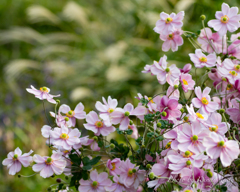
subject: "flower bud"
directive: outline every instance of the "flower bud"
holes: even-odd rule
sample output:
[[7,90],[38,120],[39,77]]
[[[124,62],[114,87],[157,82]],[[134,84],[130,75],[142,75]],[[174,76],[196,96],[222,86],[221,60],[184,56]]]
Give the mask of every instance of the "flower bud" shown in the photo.
[[150,169],[152,166],[149,164],[147,164],[146,167],[148,169]]
[[49,192],[53,191],[52,190],[51,187],[48,187],[47,190]]
[[233,139],[230,135],[230,137],[228,137],[228,140],[232,140]]
[[220,109],[219,111],[221,114],[225,113],[225,110],[224,109]]
[[131,172],[136,173],[137,170],[135,168],[131,170],[133,171]]
[[112,142],[110,145],[111,150],[112,149],[116,148],[115,147],[115,146]]
[[149,175],[149,178],[153,180],[155,177],[155,175],[152,171]]
[[205,15],[201,15],[200,18],[201,20],[205,20],[206,18],[206,16]]
[[209,178],[212,178],[213,174],[210,170],[209,172],[208,170],[207,175]]
[[211,71],[212,73],[216,73],[217,72],[216,68],[212,68]]
[[168,114],[164,111],[160,114],[164,117],[168,116],[166,115]]
[[237,127],[233,127],[233,130],[238,131],[238,128]]
[[158,129],[159,128],[161,127],[161,123],[159,121],[157,124]]
[[96,136],[93,137],[94,141],[98,141],[98,137]]
[[131,125],[133,125],[133,121],[131,119],[129,123]]
[[58,99],[55,101],[59,104],[60,104],[60,100]]
[[18,178],[22,177],[20,176],[22,175],[18,175]]
[[180,110],[183,114],[185,110],[184,109],[184,108],[181,108]]
[[184,122],[185,120],[187,122],[189,118],[186,116],[184,116],[183,120],[184,118]]
[[65,176],[65,179],[68,180],[70,178],[67,176]]
[[174,89],[178,89],[178,85],[174,85]]

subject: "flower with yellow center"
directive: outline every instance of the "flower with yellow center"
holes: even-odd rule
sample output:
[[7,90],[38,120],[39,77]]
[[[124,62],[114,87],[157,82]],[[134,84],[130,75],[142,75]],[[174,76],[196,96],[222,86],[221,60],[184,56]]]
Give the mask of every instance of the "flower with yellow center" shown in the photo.
[[111,171],[112,170],[113,172],[116,168],[116,167],[115,163],[111,163],[112,167]]
[[101,121],[97,121],[96,120],[95,125],[97,128],[102,128],[103,127],[103,123]]
[[223,148],[227,147],[226,146],[224,141],[219,141],[221,142],[218,142],[217,146]]
[[174,20],[170,17],[169,17],[165,19],[165,23],[167,23],[167,24],[172,22]]
[[186,190],[183,192],[192,192],[192,190]]
[[16,154],[14,154],[13,159],[14,161],[18,159],[18,155]]
[[67,114],[66,112],[66,116],[69,117],[73,117],[75,114],[76,113],[72,110],[70,110]]
[[209,104],[209,101],[205,98],[207,97],[203,97],[201,100],[202,104],[207,105]]
[[203,115],[199,113],[196,113],[197,117],[201,119],[204,119]]
[[92,187],[92,188],[96,189],[98,187],[99,183],[97,181],[93,181],[91,185]]
[[234,85],[228,84],[226,89],[229,90],[230,90],[234,87],[232,86]]
[[202,63],[206,63],[207,62],[207,58],[206,57],[203,57],[199,58],[199,61]]
[[237,76],[238,74],[237,75],[236,71],[229,71],[229,73],[233,76]]
[[194,154],[192,152],[188,151],[186,151],[183,155],[183,157],[188,158],[192,156]]
[[134,172],[133,169],[129,168],[128,171],[128,177],[133,177],[134,176]]
[[209,130],[212,132],[217,132],[218,130],[218,125],[214,124],[212,126],[214,127],[209,127]]
[[174,36],[173,32],[172,34],[169,34],[168,36],[168,40],[173,40]]
[[153,97],[148,97],[149,102],[154,103],[153,99],[151,98]]
[[41,87],[40,90],[41,92],[48,93],[49,91],[47,87]]
[[114,110],[113,108],[109,108],[107,111],[109,112],[107,113],[111,113],[115,111]]
[[49,156],[45,162],[47,165],[51,165],[53,162],[52,158],[50,157]]
[[220,20],[221,20],[222,23],[228,23],[229,19],[230,18],[226,15],[225,15],[223,16],[222,16]]
[[167,143],[165,147],[167,149],[169,149],[171,146],[171,141]]
[[61,139],[66,140],[69,138],[68,134],[64,133],[63,132],[60,136]]
[[240,71],[240,65],[234,65],[234,69],[237,71]]
[[197,135],[193,135],[191,138],[191,140],[194,144],[195,143],[198,141],[198,136]]
[[184,78],[182,81],[184,85],[188,85],[188,83]]

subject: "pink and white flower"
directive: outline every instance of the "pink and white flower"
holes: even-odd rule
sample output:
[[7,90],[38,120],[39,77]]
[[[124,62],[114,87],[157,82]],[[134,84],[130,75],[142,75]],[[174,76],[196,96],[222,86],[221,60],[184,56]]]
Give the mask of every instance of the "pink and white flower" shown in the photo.
[[57,128],[57,127],[50,131],[51,137],[52,137],[52,141],[53,145],[57,146],[58,147],[62,148],[66,150],[68,150],[72,149],[73,145],[78,144],[80,141],[79,136],[80,138],[81,134],[80,131],[76,128],[73,129],[62,126],[61,128]]
[[69,125],[70,127],[74,127],[76,124],[76,119],[85,119],[86,115],[86,112],[84,111],[84,107],[82,103],[81,102],[74,108],[76,109],[72,110],[71,109],[68,105],[64,104],[59,107],[59,113],[64,113],[69,119]]
[[23,164],[24,167],[28,167],[32,161],[32,156],[30,156],[33,152],[31,149],[28,153],[24,153],[22,156],[22,151],[21,151],[18,146],[14,151],[15,152],[9,152],[6,159],[4,159],[2,163],[5,167],[6,165],[8,170],[9,168],[9,173],[10,175],[14,175],[21,170]]
[[208,23],[208,26],[212,27],[216,31],[218,32],[220,36],[226,35],[227,31],[233,32],[237,30],[240,26],[239,22],[240,20],[240,15],[238,15],[238,11],[239,11],[237,7],[231,7],[231,8],[225,3],[223,3],[222,6],[222,11],[217,11],[215,15],[216,19],[212,20],[211,19]]
[[192,78],[193,77],[189,74],[181,74],[180,79],[182,86],[183,89],[185,93],[189,91],[187,90],[194,90],[195,82]]
[[200,87],[199,86],[195,88],[195,93],[197,97],[198,98],[193,98],[192,101],[194,107],[199,108],[205,113],[208,114],[211,112],[215,112],[218,108],[218,103],[214,102],[212,102],[210,97],[209,94],[211,90],[209,87],[206,87],[202,92]]
[[240,111],[239,109],[240,99],[236,98],[237,99],[233,99],[231,100],[232,108],[228,108],[226,111],[227,114],[230,115],[230,119],[235,123],[239,124],[240,122]]
[[189,73],[191,71],[192,67],[192,65],[191,64],[187,64],[185,65],[184,65],[183,69],[180,69],[180,72],[183,73]]
[[30,93],[35,95],[35,97],[41,100],[47,99],[47,101],[51,103],[56,104],[56,101],[52,98],[56,97],[59,97],[60,95],[61,94],[57,95],[52,95],[48,93],[50,93],[50,89],[46,87],[42,87],[38,90],[33,86],[31,84],[31,89],[27,88],[26,90]]
[[208,156],[213,159],[220,157],[221,162],[224,167],[230,166],[230,165],[234,159],[237,159],[240,152],[238,142],[233,140],[228,140],[222,136],[215,133],[216,132],[211,132],[208,137],[205,137],[203,141],[203,145],[206,147],[206,151]]
[[188,116],[188,120],[191,122],[196,122],[194,121],[199,122],[201,122],[199,123],[205,124],[204,121],[206,121],[208,118],[208,116],[200,111],[195,112],[192,104],[191,103],[190,108],[187,104],[186,107],[189,114]]
[[109,170],[110,175],[120,175],[121,173],[121,167],[120,169],[122,161],[118,158],[116,158],[112,160],[109,159],[107,162],[107,165],[106,166]]
[[169,67],[167,67],[167,57],[164,55],[165,56],[161,57],[159,62],[154,61],[154,63],[151,68],[151,70],[152,74],[157,75],[157,78],[160,84],[165,84],[167,82],[171,85],[173,85],[174,81],[179,78],[180,74],[180,70],[177,68],[175,64],[174,64]]
[[117,107],[118,103],[117,99],[112,99],[109,95],[108,100],[108,101],[103,97],[102,96],[103,104],[101,102],[97,101],[95,105],[96,109],[101,112],[99,116],[104,120],[105,125],[109,126],[113,125],[112,124],[110,120],[110,114],[115,111],[116,107]]
[[115,127],[111,126],[109,126],[105,125],[103,121],[99,119],[99,118],[96,112],[95,111],[91,111],[86,117],[87,124],[83,124],[86,129],[89,130],[93,131],[98,137],[101,133],[101,135],[106,136],[115,131],[116,130]]
[[156,27],[155,25],[154,30],[156,33],[167,35],[170,33],[174,32],[175,29],[179,29],[183,26],[183,22],[182,22],[184,15],[184,11],[180,11],[177,15],[175,13],[171,13],[170,15],[163,12],[160,15],[160,21],[159,19],[156,23]]
[[216,54],[214,53],[212,53],[207,56],[206,55],[202,53],[201,49],[196,49],[195,54],[189,54],[191,60],[194,64],[196,68],[201,68],[205,66],[208,67],[212,67],[216,65]]
[[78,189],[79,191],[84,192],[102,192],[106,191],[106,188],[111,186],[112,184],[112,182],[109,178],[108,180],[108,174],[105,172],[101,172],[103,173],[98,174],[96,170],[92,170],[90,174],[90,179],[88,180],[84,180],[82,179],[79,181],[80,185]]
[[160,39],[165,42],[162,45],[162,50],[165,52],[169,51],[170,47],[173,52],[174,52],[178,50],[178,46],[184,45],[183,44],[183,38],[181,36],[183,32],[181,29],[176,29],[175,31],[171,33],[166,35],[162,34],[160,34]]
[[33,156],[33,160],[37,163],[33,165],[32,169],[36,172],[40,172],[40,177],[41,175],[44,179],[45,178],[52,176],[55,172],[56,175],[61,175],[64,170],[66,165],[66,161],[63,159],[62,154],[61,152],[57,152],[52,154],[51,157],[44,156],[44,157],[41,156],[36,154]]

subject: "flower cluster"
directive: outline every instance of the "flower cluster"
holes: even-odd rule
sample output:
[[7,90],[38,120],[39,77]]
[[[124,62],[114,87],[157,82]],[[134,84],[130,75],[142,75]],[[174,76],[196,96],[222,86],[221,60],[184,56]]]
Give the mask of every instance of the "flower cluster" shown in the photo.
[[[41,156],[36,154],[32,157],[33,150],[22,155],[22,151],[18,147],[14,152],[10,152],[7,157],[2,163],[9,169],[9,174],[14,175],[20,171],[22,166],[27,167],[32,164],[32,170],[44,178],[56,175],[65,174],[68,181],[61,184],[61,179],[56,179],[60,184],[55,187],[50,187],[48,191],[69,191],[74,188],[81,192],[99,192],[110,191],[121,192],[164,191],[170,187],[172,191],[192,192],[207,191],[238,191],[240,180],[239,168],[240,162],[239,136],[240,112],[240,34],[232,34],[229,42],[227,32],[234,32],[240,28],[240,17],[237,6],[231,8],[223,2],[221,11],[216,12],[216,20],[210,20],[208,24],[209,28],[205,27],[205,15],[201,16],[203,27],[198,34],[182,31],[184,12],[167,14],[162,12],[153,31],[160,34],[160,39],[164,41],[162,51],[168,51],[171,47],[172,51],[177,51],[179,46],[183,44],[183,35],[196,47],[195,53],[189,53],[189,59],[195,67],[195,75],[192,71],[192,64],[188,63],[181,69],[174,64],[169,66],[165,55],[151,65],[146,65],[142,73],[150,73],[156,76],[159,83],[168,87],[166,91],[160,94],[150,97],[139,93],[136,97],[139,103],[135,108],[130,102],[123,106],[118,106],[118,101],[109,96],[106,100],[103,96],[102,101],[97,101],[95,105],[96,110],[85,113],[83,104],[79,103],[74,109],[65,104],[60,105],[60,100],[54,100],[54,96],[49,94],[50,88],[43,87],[38,90],[32,87],[26,90],[40,100],[46,100],[55,105],[55,112],[49,112],[54,120],[54,125],[44,125],[41,130],[42,136],[46,139],[46,143],[52,151],[52,156]],[[121,135],[126,141],[122,144],[111,138],[116,134]],[[84,120],[83,126],[86,131],[76,128],[77,120]],[[204,72],[199,79],[196,75],[196,69],[200,73]],[[81,135],[88,131],[89,135]]]

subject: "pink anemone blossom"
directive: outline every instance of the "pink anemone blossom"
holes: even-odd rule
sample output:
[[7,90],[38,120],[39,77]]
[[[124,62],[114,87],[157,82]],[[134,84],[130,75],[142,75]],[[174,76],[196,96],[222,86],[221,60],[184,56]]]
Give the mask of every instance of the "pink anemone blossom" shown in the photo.
[[165,42],[162,45],[162,50],[165,52],[169,51],[170,48],[173,52],[174,52],[178,50],[178,46],[184,45],[183,44],[183,38],[181,36],[183,32],[181,29],[176,29],[175,31],[169,34],[165,35],[161,34],[160,37],[161,40]]
[[113,124],[117,124],[120,123],[119,128],[120,130],[124,130],[128,129],[129,123],[130,123],[130,119],[129,116],[133,115],[138,117],[138,118],[142,120],[144,119],[144,115],[147,114],[148,111],[147,111],[146,107],[142,106],[139,106],[134,109],[133,105],[129,103],[125,105],[123,109],[119,108],[118,108],[113,112],[112,112],[110,116]]
[[32,161],[32,156],[30,156],[33,152],[31,149],[28,153],[24,153],[22,156],[22,151],[21,151],[18,146],[14,151],[15,152],[9,152],[6,159],[4,159],[2,163],[5,167],[6,165],[8,170],[9,168],[9,173],[10,175],[14,175],[21,170],[23,164],[24,167],[28,167]]
[[56,104],[56,101],[52,98],[56,97],[59,97],[60,95],[61,94],[57,95],[52,95],[48,93],[50,93],[50,89],[46,87],[42,87],[38,90],[34,87],[31,84],[31,89],[27,88],[26,90],[30,93],[35,95],[35,97],[41,100],[47,99],[47,101],[51,103]]
[[182,86],[183,89],[185,93],[189,91],[187,90],[194,90],[195,82],[192,78],[193,77],[189,74],[181,74],[180,79]]
[[183,125],[182,132],[179,132],[178,137],[178,143],[179,141],[178,149],[183,152],[188,151],[192,152],[196,154],[203,152],[205,149],[205,147],[203,145],[203,141],[204,137],[208,136],[208,135],[205,130],[204,130],[200,128],[198,123],[194,123],[190,125],[186,123],[184,124]]
[[215,112],[218,108],[218,103],[214,102],[212,102],[209,94],[211,90],[211,88],[207,87],[202,92],[200,87],[199,86],[195,88],[195,93],[197,97],[198,98],[193,98],[192,101],[194,107],[199,108],[205,113],[208,114],[211,112]]
[[79,143],[80,141],[79,137],[80,137],[81,135],[80,131],[76,128],[73,129],[63,126],[60,128],[54,128],[54,129],[50,131],[51,136],[53,145],[57,146],[58,147],[62,148],[66,150],[70,150],[73,146],[74,145]]
[[110,120],[110,114],[115,111],[116,107],[117,107],[118,103],[117,99],[112,99],[109,95],[108,100],[108,101],[103,97],[102,96],[103,104],[101,102],[97,101],[95,105],[96,109],[100,112],[100,119],[101,117],[104,121],[105,125],[109,126],[113,125],[112,124]]
[[120,170],[121,164],[121,160],[118,158],[116,158],[112,160],[109,159],[107,162],[107,166],[106,166],[109,170],[110,175],[120,175],[121,173],[121,168]]
[[237,159],[240,152],[238,142],[233,140],[228,140],[222,136],[215,133],[216,132],[211,132],[208,137],[205,137],[203,141],[203,144],[206,148],[207,155],[212,159],[216,159],[216,158],[220,157],[221,162],[224,167],[230,166],[230,165],[234,159]]
[[40,172],[40,177],[41,175],[44,179],[45,178],[52,176],[55,172],[56,175],[61,175],[64,170],[66,165],[66,161],[63,159],[62,154],[61,152],[57,152],[52,154],[51,157],[47,157],[47,156],[42,157],[39,155],[35,154],[33,157],[33,160],[37,163],[33,165],[32,169],[36,172]]
[[216,19],[212,20],[211,19],[208,23],[208,26],[212,27],[214,30],[218,32],[220,36],[226,35],[227,31],[233,32],[237,30],[240,26],[239,22],[240,20],[240,15],[238,15],[238,11],[239,11],[237,7],[231,7],[231,8],[225,3],[223,3],[222,6],[222,11],[217,11],[215,15]]
[[115,183],[114,182],[111,186],[107,186],[105,189],[110,192],[134,192],[136,191],[133,187],[129,188],[126,187],[123,183],[121,179],[123,178],[116,176],[118,175],[114,175],[113,180]]
[[180,70],[177,68],[175,64],[174,64],[169,67],[167,67],[167,56],[163,55],[165,56],[161,57],[159,62],[154,61],[154,63],[151,68],[151,70],[152,74],[157,75],[157,78],[160,84],[165,84],[167,82],[171,85],[173,85],[174,81],[179,78],[180,74]]
[[110,187],[112,185],[112,181],[109,179],[108,178],[108,174],[105,172],[101,172],[103,173],[98,174],[96,170],[92,170],[90,174],[90,179],[88,180],[84,180],[82,179],[79,181],[80,185],[78,189],[79,191],[84,192],[103,192],[107,190],[104,188]]
[[193,103],[192,105],[191,103],[190,108],[187,104],[186,107],[189,114],[188,117],[187,115],[189,121],[192,122],[196,122],[194,121],[199,122],[205,124],[204,121],[206,121],[208,118],[207,114],[202,113],[202,111],[199,111],[195,112],[193,107]]
[[177,15],[174,13],[169,14],[171,15],[164,13],[166,12],[161,12],[160,17],[160,21],[159,19],[156,23],[156,27],[155,25],[154,30],[156,33],[167,35],[170,33],[174,32],[174,29],[179,29],[183,26],[183,22],[182,22],[184,15],[184,11],[180,11]]
[[84,107],[82,103],[80,102],[75,108],[74,110],[70,110],[72,109],[67,105],[64,104],[59,107],[59,111],[60,113],[64,113],[69,119],[69,125],[70,127],[74,127],[76,123],[76,119],[85,119],[86,115],[86,112],[84,111]]
[[187,64],[185,65],[184,65],[183,69],[180,69],[180,72],[183,73],[189,73],[191,71],[192,67],[192,65],[191,64]]
[[239,124],[240,122],[240,112],[239,107],[240,103],[240,99],[236,99],[238,98],[234,99],[231,100],[232,108],[228,108],[226,111],[227,114],[230,115],[230,119],[235,123]]
[[86,129],[89,130],[93,131],[98,137],[101,133],[101,135],[106,136],[115,131],[116,130],[115,127],[111,126],[108,126],[104,124],[105,123],[101,121],[103,120],[100,120],[96,112],[95,111],[91,111],[86,117],[87,124],[83,124]]
[[196,49],[195,54],[189,54],[191,60],[194,64],[196,68],[201,68],[205,66],[208,67],[212,67],[216,65],[216,54],[214,53],[212,53],[207,56],[206,55],[202,53],[201,49]]

